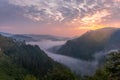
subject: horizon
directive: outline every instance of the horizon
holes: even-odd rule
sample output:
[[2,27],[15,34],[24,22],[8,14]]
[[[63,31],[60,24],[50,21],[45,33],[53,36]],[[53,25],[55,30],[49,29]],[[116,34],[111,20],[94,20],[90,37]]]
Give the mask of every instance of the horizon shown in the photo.
[[0,33],[6,33],[4,34],[8,33],[7,34],[20,35],[44,35],[53,36],[60,37],[64,37],[68,38],[66,37],[70,38],[75,37],[79,37],[86,33],[90,31],[93,31],[101,29],[112,29],[110,28],[115,29],[120,29],[120,28],[114,27],[106,27],[104,28],[100,28],[98,29],[85,31],[85,32],[79,35],[69,36],[60,35],[50,34],[41,34],[37,33],[39,34],[33,33],[16,33],[8,32],[0,31]]
[[87,0],[57,0],[59,1],[53,0],[45,0],[47,1],[37,0],[32,1],[30,0],[0,0],[0,32],[14,33],[17,34],[32,34],[51,35],[67,37],[81,36],[81,35],[90,30],[94,30],[104,28],[108,28],[106,27],[111,26],[115,28],[120,28],[120,4],[120,0],[100,0],[102,1],[96,0],[91,0],[93,1]]

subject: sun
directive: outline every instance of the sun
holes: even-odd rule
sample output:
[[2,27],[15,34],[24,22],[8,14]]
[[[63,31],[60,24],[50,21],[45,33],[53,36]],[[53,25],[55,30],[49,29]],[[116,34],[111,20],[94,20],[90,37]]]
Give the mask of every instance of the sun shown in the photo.
[[106,27],[106,25],[98,24],[93,24],[91,25],[83,26],[79,26],[78,29],[83,29],[90,30],[94,30],[104,28]]

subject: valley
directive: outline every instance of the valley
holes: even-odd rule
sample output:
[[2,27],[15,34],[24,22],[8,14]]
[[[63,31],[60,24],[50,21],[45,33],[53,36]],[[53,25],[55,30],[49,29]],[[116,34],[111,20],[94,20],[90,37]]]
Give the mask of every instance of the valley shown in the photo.
[[[10,34],[8,32],[7,34],[5,33],[0,35],[0,51],[1,49],[0,55],[1,57],[0,64],[4,64],[4,61],[6,61],[6,63],[10,65],[8,69],[11,68],[15,67],[16,71],[17,69],[22,69],[22,75],[24,76],[18,75],[17,79],[22,78],[26,79],[26,77],[31,78],[39,79],[48,80],[49,78],[55,80],[55,78],[61,78],[62,80],[66,78],[69,80],[76,80],[74,79],[81,80],[90,80],[98,78],[99,73],[102,73],[101,76],[107,76],[104,78],[100,78],[106,80],[106,77],[108,77],[107,71],[103,71],[111,66],[104,66],[107,65],[107,58],[109,55],[110,54],[119,53],[119,40],[120,36],[116,34],[118,34],[120,33],[119,29],[107,28],[108,29],[104,28],[106,29],[102,29],[88,32],[77,38],[68,40],[68,38],[65,38],[61,40],[61,38],[58,39],[55,37],[57,40],[53,40],[53,36],[49,36],[49,38],[42,37],[37,35],[38,36],[34,37],[31,38],[27,36],[22,34],[18,35],[15,35],[16,37],[7,36]],[[5,72],[1,78],[5,79],[4,75],[8,77],[10,77],[10,75],[7,75]],[[63,53],[59,53],[60,50],[63,50],[63,52],[65,48],[65,52]],[[100,38],[99,39],[98,35],[103,35],[104,33],[105,35]],[[5,60],[8,58],[10,59],[10,62]],[[83,52],[79,52],[79,48],[81,50],[83,50]],[[10,71],[10,74],[14,74],[17,72],[15,71],[16,72],[12,73]],[[73,49],[77,49],[76,50],[77,53],[73,52],[76,51]],[[76,57],[76,54],[78,54],[80,55]],[[1,69],[3,66],[7,67],[4,65],[0,67]],[[12,78],[15,78],[15,76],[12,76]],[[10,64],[13,63],[14,63],[14,65]],[[84,46],[84,48],[82,47],[80,46]],[[4,70],[0,70],[3,71],[4,73]],[[62,71],[59,70],[62,69]],[[84,56],[79,56],[82,55]],[[65,73],[64,75],[62,74]],[[41,76],[43,75],[44,77]],[[84,52],[85,50],[85,54]],[[71,78],[70,76],[71,74]]]
[[55,46],[59,46],[64,44],[66,41],[58,41],[44,40],[45,41],[35,42],[27,42],[27,44],[38,45],[39,45],[40,48],[46,52],[48,56],[52,58],[54,60],[58,62],[63,64],[68,67],[75,73],[81,75],[79,74],[84,75],[92,75],[94,73],[98,66],[98,61],[97,60],[93,61],[88,61],[82,60],[75,58],[67,56],[54,53],[51,52],[47,50],[47,49],[51,48]]
[[120,0],[0,0],[0,80],[120,80]]

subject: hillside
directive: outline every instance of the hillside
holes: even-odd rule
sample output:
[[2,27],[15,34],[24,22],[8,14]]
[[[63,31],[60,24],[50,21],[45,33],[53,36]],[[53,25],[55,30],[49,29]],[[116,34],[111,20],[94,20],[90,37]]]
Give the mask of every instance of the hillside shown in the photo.
[[27,45],[23,42],[19,42],[11,39],[11,38],[4,37],[0,35],[0,80],[42,80],[60,80],[57,78],[61,78],[61,80],[75,80],[75,78],[74,76],[69,69],[62,65],[54,61],[46,55],[46,53],[40,49],[37,45],[33,46],[31,45]]
[[100,52],[100,51],[104,51],[113,49],[117,49],[120,48],[120,29],[112,28],[105,28],[101,29],[90,31],[75,39],[67,41],[66,44],[65,44],[58,49],[57,52],[57,53],[70,56],[73,57],[85,60],[89,60],[94,59],[94,54]]

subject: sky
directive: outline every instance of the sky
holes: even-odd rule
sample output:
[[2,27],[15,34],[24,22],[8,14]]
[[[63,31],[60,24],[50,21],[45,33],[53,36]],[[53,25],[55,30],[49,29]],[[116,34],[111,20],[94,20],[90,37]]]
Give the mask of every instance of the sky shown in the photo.
[[101,28],[110,27],[120,27],[120,0],[0,0],[0,31],[2,32],[6,32],[24,34],[47,34],[51,35],[68,36],[78,36],[84,33],[89,30],[93,30]]

